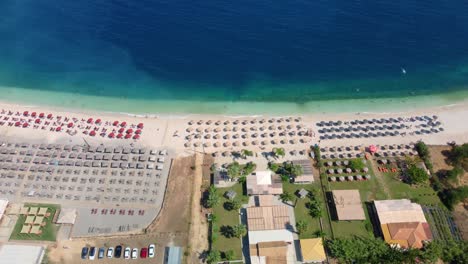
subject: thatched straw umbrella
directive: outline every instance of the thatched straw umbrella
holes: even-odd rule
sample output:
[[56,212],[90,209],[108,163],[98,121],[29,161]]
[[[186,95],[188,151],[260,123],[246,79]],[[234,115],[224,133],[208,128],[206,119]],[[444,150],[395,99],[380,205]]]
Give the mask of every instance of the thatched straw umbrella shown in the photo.
[[279,127],[278,125],[278,130],[284,130],[285,128],[285,126],[281,125]]
[[233,121],[234,126],[235,125],[238,125],[240,121],[236,119],[236,120]]
[[194,148],[195,147],[199,147],[200,146],[200,142],[196,141],[198,142],[193,143]]
[[270,125],[268,129],[271,130],[276,130],[276,126],[272,125],[271,126]]
[[206,134],[205,137],[205,139],[210,139],[211,138],[211,134]]
[[233,146],[239,146],[240,145],[239,141],[235,141],[234,143],[233,141]]
[[197,127],[196,130],[197,132],[201,132],[204,130],[200,127]]
[[243,146],[249,146],[250,145],[249,141],[243,141]]
[[229,120],[225,120],[227,121],[224,121],[224,125],[229,125],[231,122]]
[[257,131],[258,130],[257,126],[253,126],[249,128],[251,129],[249,130],[253,131]]
[[266,130],[266,126],[262,126],[258,129],[261,131],[262,131]]
[[249,138],[249,134],[242,134],[242,138],[246,139]]
[[193,119],[192,121],[191,119],[188,123],[188,125],[193,125],[194,123]]
[[211,125],[213,121],[211,120],[209,120],[204,123],[207,125]]
[[257,133],[253,133],[252,136],[254,138],[258,137],[258,134]]
[[211,143],[207,142],[205,142],[204,145],[204,147],[210,147],[211,145]]
[[219,132],[221,131],[221,128],[219,127],[217,127],[213,130],[218,133]]
[[220,134],[216,134],[212,137],[215,139],[220,139],[221,138]]
[[205,122],[203,120],[199,120],[197,123],[199,125],[201,125]]
[[224,147],[228,147],[232,145],[231,144],[230,142],[224,142],[223,145]]
[[199,139],[201,138],[201,134],[196,134],[195,133],[194,138]]
[[270,143],[266,140],[264,140],[260,143],[262,143],[262,145],[267,145]]
[[236,132],[240,129],[236,126],[234,126],[233,129],[234,132]]
[[218,119],[215,123],[215,125],[219,126],[220,125],[223,123],[219,120]]
[[221,146],[220,142],[215,142],[214,145],[214,147],[220,147]]
[[225,151],[221,154],[225,157],[230,156],[231,153],[229,151]]
[[270,143],[274,144],[278,144],[278,140],[276,139],[274,139],[270,141],[272,142]]
[[190,147],[192,145],[188,142],[187,142],[183,145],[186,147]]
[[231,131],[231,127],[227,127],[229,126],[225,127],[224,127],[223,131],[227,132],[230,131]]
[[258,121],[255,119],[253,119],[249,122],[252,124],[256,124]]
[[279,142],[282,144],[286,144],[287,142],[287,140],[283,139]]
[[225,139],[230,139],[230,135],[228,134],[226,134],[222,137]]
[[252,141],[252,145],[258,145],[258,141],[257,140],[253,140],[255,141]]
[[248,131],[247,127],[244,127],[240,130],[243,132],[247,132]]
[[193,131],[193,127],[189,127],[185,130],[190,133],[191,132]]
[[212,130],[212,128],[208,127],[207,129],[206,127],[204,131],[207,133],[211,132]]
[[238,139],[239,138],[239,134],[235,134],[232,136],[234,139]]

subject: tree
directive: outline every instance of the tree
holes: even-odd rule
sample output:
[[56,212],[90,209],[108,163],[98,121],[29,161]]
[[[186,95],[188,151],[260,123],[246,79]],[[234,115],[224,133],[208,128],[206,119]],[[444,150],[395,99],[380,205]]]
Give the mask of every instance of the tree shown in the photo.
[[441,257],[444,262],[449,263],[468,263],[468,254],[465,252],[468,252],[468,242],[466,241],[459,241],[447,240],[449,241],[444,241],[442,252],[442,256]]
[[292,176],[295,177],[299,176],[303,174],[303,169],[301,165],[294,165],[291,167],[291,171],[290,171]]
[[247,149],[242,149],[240,153],[241,157],[244,159],[246,159],[249,155],[249,157],[253,156],[253,151],[245,150]]
[[245,176],[250,174],[255,170],[256,166],[256,164],[252,162],[247,162],[244,167],[242,171],[242,176]]
[[224,225],[220,227],[220,233],[227,238],[231,238],[234,237],[234,228],[232,226]]
[[217,189],[213,186],[215,185],[211,185],[209,188],[208,193],[208,197],[206,203],[206,207],[211,208],[212,208],[218,205],[220,201],[220,197],[218,193],[217,194]]
[[217,165],[218,164],[214,163],[210,166],[210,172],[213,173],[217,170]]
[[238,238],[239,238],[245,235],[247,232],[246,226],[242,224],[237,224],[239,225],[236,225],[232,227],[233,229],[233,235]]
[[226,260],[233,260],[234,258],[234,252],[233,250],[229,250],[225,252],[224,255]]
[[309,226],[307,221],[303,220],[300,220],[296,222],[296,228],[298,233],[301,234],[307,231]]
[[290,192],[284,191],[280,196],[280,198],[283,203],[287,203],[289,201],[293,201],[294,197]]
[[309,209],[309,213],[312,217],[317,218],[321,217],[322,215],[322,208],[320,203],[316,200],[312,200],[306,204],[307,208]]
[[349,166],[354,170],[358,171],[362,170],[365,166],[365,165],[362,159],[358,158],[354,158],[356,159],[351,159],[349,162]]
[[468,157],[468,143],[464,143],[463,145],[458,146],[454,146],[450,154],[450,159],[454,165],[463,166],[465,169],[466,170],[467,161]]
[[457,182],[459,176],[463,175],[464,171],[462,167],[458,166],[455,166],[453,169],[448,171],[447,174],[447,179],[453,182]]
[[237,162],[232,162],[232,163],[228,165],[227,169],[227,173],[230,178],[236,178],[240,176],[241,174],[241,167],[239,163]]
[[446,189],[439,193],[439,195],[442,201],[447,207],[449,210],[453,210],[454,205],[458,204],[459,202],[463,201],[468,198],[468,186],[462,186],[457,188],[451,189]]
[[422,183],[427,181],[429,177],[426,171],[425,170],[414,165],[411,165],[407,170],[407,174],[409,183],[411,184],[415,184]]
[[326,233],[319,229],[315,231],[314,234],[316,237],[321,237],[323,238],[326,234]]
[[212,264],[216,263],[221,261],[221,255],[219,251],[215,250],[211,250],[208,254],[206,259],[207,263]]
[[272,171],[276,173],[278,173],[276,172],[280,169],[280,165],[276,163],[270,162],[268,164],[268,168]]
[[217,223],[218,222],[218,218],[217,215],[213,214],[210,214],[208,218],[208,222],[209,221],[213,224]]
[[238,200],[234,200],[226,202],[224,204],[225,209],[229,211],[235,210],[239,210],[242,206],[241,202]]
[[443,248],[442,244],[439,241],[435,240],[434,241],[427,243],[423,248],[421,253],[421,257],[424,261],[426,263],[435,263],[442,255]]
[[273,148],[272,152],[273,152],[275,158],[284,157],[286,153],[285,152],[284,148]]
[[331,256],[339,260],[344,263],[382,263],[382,259],[389,253],[390,248],[383,240],[374,238],[353,237],[351,238],[339,238],[332,240],[327,241],[326,245],[329,250]]

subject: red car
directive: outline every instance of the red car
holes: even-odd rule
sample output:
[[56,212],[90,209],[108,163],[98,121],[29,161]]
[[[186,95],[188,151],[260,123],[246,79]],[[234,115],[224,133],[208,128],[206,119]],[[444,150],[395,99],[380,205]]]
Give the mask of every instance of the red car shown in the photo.
[[148,249],[146,248],[142,248],[140,252],[140,258],[147,258],[148,253]]

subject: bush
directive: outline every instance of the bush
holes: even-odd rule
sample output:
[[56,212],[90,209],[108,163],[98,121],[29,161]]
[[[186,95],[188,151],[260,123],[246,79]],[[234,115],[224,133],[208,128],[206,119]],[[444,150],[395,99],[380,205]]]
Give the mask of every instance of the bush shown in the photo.
[[408,181],[411,184],[415,184],[422,183],[428,180],[429,177],[426,171],[425,170],[414,165],[413,165],[409,167],[407,171]]
[[433,166],[431,160],[429,149],[426,144],[422,141],[418,141],[415,145],[415,147],[419,155],[424,162],[428,170],[432,173],[433,169]]
[[354,170],[359,171],[365,168],[365,164],[363,160],[359,158],[354,158],[356,159],[351,159],[349,162],[349,166]]
[[446,206],[449,210],[453,210],[453,207],[460,202],[461,202],[468,198],[468,186],[457,187],[459,188],[450,189],[446,189],[439,193],[440,197],[442,201]]

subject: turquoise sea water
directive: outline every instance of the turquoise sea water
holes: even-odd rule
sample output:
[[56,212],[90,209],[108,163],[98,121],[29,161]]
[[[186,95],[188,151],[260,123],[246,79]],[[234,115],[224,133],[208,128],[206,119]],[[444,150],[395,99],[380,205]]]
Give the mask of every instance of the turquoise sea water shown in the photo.
[[294,113],[353,111],[384,111],[419,106],[450,104],[467,98],[468,90],[468,2],[459,0],[445,1],[382,1],[306,1],[294,0],[283,2],[268,0],[251,1],[243,0],[233,2],[209,0],[203,2],[150,0],[133,1],[111,0],[93,1],[5,0],[0,2],[0,101],[135,113],[223,113],[227,114]]

